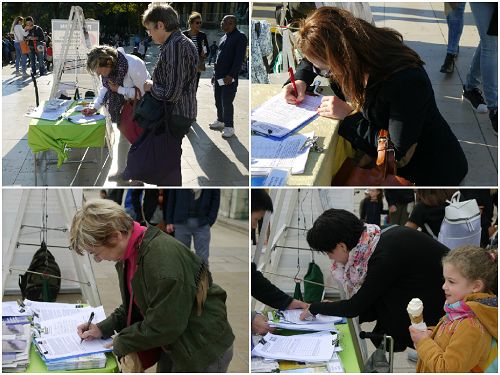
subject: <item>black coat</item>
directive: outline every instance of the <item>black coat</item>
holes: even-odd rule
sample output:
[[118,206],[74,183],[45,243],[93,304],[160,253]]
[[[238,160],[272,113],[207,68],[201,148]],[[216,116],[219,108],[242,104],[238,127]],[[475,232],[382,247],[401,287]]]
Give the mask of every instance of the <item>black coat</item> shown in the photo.
[[[202,56],[203,48],[203,46],[205,46],[207,51],[205,55],[207,55],[204,57],[208,57],[209,52],[209,48],[207,36],[206,34],[200,31],[197,35],[197,42],[196,47],[200,58]],[[183,33],[187,38],[191,39],[189,32],[189,30],[185,30],[187,31],[183,31]]]
[[417,144],[414,155],[406,166],[398,169],[398,174],[421,186],[457,186],[467,174],[468,167],[465,155],[456,137],[438,110],[430,80],[423,68],[416,68],[403,70],[392,75],[389,80],[375,84],[369,80],[362,112],[347,117],[340,123],[339,134],[348,140],[355,147],[374,157],[377,155],[377,134],[380,129],[388,129],[395,147],[396,159],[400,160],[407,152],[413,144]]
[[[400,160],[407,152],[413,144],[417,144],[415,152],[408,164],[398,170],[398,174],[421,186],[457,186],[467,174],[468,165],[463,151],[456,137],[438,110],[431,83],[423,67],[403,70],[393,74],[389,79],[376,83],[369,79],[362,112],[347,117],[340,123],[339,134],[345,138],[356,148],[374,157],[377,155],[377,134],[380,129],[388,129],[395,148],[396,160]],[[310,85],[315,76],[310,63],[304,61],[299,66],[296,76]],[[331,85],[335,95],[343,99],[342,90],[337,86]]]
[[408,304],[412,298],[420,298],[424,305],[424,320],[428,326],[436,325],[438,321],[444,314],[443,307],[445,300],[445,296],[441,287],[443,283],[441,260],[448,250],[445,246],[436,241],[429,236],[413,229],[402,226],[396,226],[383,233],[368,263],[368,271],[363,284],[356,294],[348,300],[328,303],[312,303],[310,309],[311,313],[346,317],[350,318],[360,316],[360,323],[367,321],[377,321],[374,332],[391,335],[395,340],[395,351],[404,351],[407,346],[413,347],[408,328],[411,324],[406,310]]
[[293,299],[274,285],[267,279],[262,274],[257,268],[256,264],[252,262],[251,267],[251,291],[252,297],[265,304],[276,309],[284,310],[289,306]]

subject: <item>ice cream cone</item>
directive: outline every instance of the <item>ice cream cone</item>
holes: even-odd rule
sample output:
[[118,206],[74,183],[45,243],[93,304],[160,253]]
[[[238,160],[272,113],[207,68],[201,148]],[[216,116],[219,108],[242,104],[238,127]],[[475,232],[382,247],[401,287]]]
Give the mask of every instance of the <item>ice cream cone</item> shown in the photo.
[[417,315],[419,316],[414,316],[410,314],[409,315],[410,319],[412,324],[418,324],[423,322],[423,314]]

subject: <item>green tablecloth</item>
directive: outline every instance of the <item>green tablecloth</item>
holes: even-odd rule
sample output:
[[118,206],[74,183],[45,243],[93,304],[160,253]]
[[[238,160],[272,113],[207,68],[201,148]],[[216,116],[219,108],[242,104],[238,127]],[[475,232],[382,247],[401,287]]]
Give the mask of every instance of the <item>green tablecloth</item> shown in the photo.
[[[30,351],[30,364],[26,372],[33,373],[59,373],[64,371],[49,371],[32,343]],[[65,371],[63,372],[88,373],[110,373],[119,372],[117,361],[112,353],[106,353],[107,359],[105,368],[91,369],[79,370]]]
[[[349,325],[347,324],[335,324],[335,326],[341,334],[340,341],[340,345],[343,350],[338,353],[345,371],[347,373],[361,373],[361,368],[358,362],[353,339],[354,341],[357,338],[353,338],[350,332]],[[311,332],[303,331],[294,331],[279,329],[274,333],[284,335],[306,334]],[[294,368],[293,364],[287,361],[286,368]]]
[[[75,124],[65,119],[61,119],[53,121],[38,119],[31,119],[28,131],[28,145],[34,153],[43,151],[52,150],[56,152],[58,157],[58,168],[68,157],[68,148],[104,147],[105,142],[105,137],[106,121],[105,119],[83,125]],[[69,109],[65,116],[72,111]],[[69,115],[80,113],[75,112]]]

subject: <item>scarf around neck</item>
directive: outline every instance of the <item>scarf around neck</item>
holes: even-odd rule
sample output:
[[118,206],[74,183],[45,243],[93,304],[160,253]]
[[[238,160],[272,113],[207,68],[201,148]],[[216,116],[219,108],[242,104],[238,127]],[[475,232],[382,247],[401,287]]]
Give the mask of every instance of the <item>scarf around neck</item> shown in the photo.
[[445,303],[444,310],[446,314],[444,318],[445,322],[447,322],[464,319],[475,316],[474,312],[472,310],[466,303],[463,299],[452,304]]
[[102,77],[102,83],[104,87],[108,90],[104,97],[103,103],[107,103],[107,109],[110,115],[112,122],[119,124],[121,110],[125,102],[125,97],[117,92],[116,93],[111,90],[109,85],[109,81],[111,81],[119,86],[123,86],[123,82],[126,75],[128,71],[128,62],[125,56],[122,52],[118,51],[117,54],[118,55],[117,62],[115,67],[110,73],[108,77]]
[[379,241],[381,230],[377,225],[371,224],[365,224],[365,229],[361,235],[357,245],[349,251],[349,257],[347,262],[345,265],[335,262],[332,265],[331,270],[333,278],[339,281],[342,285],[346,293],[348,299],[352,297],[361,287],[367,275],[368,262]]
[[141,243],[145,233],[146,227],[141,226],[139,223],[134,221],[131,236],[128,242],[126,250],[124,254],[123,259],[127,266],[126,283],[130,294],[132,290],[131,282],[136,270],[137,264],[137,250]]

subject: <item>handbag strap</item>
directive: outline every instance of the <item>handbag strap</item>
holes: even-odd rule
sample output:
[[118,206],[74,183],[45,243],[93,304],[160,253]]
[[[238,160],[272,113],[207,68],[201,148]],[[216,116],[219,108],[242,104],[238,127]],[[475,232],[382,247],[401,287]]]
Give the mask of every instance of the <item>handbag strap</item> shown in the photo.
[[383,172],[383,178],[385,179],[388,174],[396,175],[397,172],[394,147],[390,139],[390,135],[388,130],[380,129],[378,133],[377,152],[377,158],[376,163],[377,167],[381,168]]

